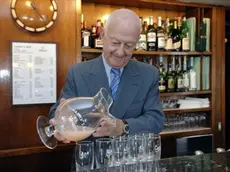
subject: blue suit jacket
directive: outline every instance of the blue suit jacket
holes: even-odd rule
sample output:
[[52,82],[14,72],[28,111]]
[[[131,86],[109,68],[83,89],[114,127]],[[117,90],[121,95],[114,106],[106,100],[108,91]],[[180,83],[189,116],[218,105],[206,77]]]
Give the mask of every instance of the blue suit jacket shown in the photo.
[[[159,73],[157,69],[153,66],[133,60],[130,60],[128,64],[124,68],[121,78],[120,83],[118,90],[116,94],[116,98],[113,104],[110,109],[110,113],[114,116],[120,119],[126,119],[129,125],[130,129],[130,133],[136,133],[142,131],[146,131],[158,133],[163,129],[164,123],[164,116],[160,99],[158,85],[159,77]],[[56,109],[59,104],[60,97],[66,99],[72,97],[87,96],[91,97],[95,96],[98,91],[103,87],[107,89],[110,92],[108,81],[102,59],[101,55],[100,57],[89,61],[76,64],[72,66],[68,73],[66,82],[61,92],[59,99],[56,104],[51,107],[49,117],[52,118]]]

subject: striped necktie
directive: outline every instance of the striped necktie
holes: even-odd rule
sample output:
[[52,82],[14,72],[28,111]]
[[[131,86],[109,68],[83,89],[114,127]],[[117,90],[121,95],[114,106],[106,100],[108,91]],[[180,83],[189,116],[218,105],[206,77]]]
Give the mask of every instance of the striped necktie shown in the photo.
[[111,81],[110,87],[113,100],[115,100],[115,96],[118,89],[119,84],[120,80],[120,69],[116,68],[112,68],[110,73],[111,73],[112,80]]

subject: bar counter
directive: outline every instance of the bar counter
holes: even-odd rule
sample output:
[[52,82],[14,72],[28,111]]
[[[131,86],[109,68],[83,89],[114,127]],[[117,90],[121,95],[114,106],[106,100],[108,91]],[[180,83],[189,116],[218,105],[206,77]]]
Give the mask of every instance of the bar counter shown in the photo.
[[[144,163],[141,165],[136,165],[138,164],[133,165],[118,167],[109,168],[105,169],[92,170],[92,172],[132,172],[136,171],[145,172],[194,172],[225,172],[230,171],[230,153],[226,152],[227,153],[218,153],[206,154],[198,156],[185,156],[162,159],[159,161],[148,163]],[[74,170],[70,171],[73,172],[77,172]]]

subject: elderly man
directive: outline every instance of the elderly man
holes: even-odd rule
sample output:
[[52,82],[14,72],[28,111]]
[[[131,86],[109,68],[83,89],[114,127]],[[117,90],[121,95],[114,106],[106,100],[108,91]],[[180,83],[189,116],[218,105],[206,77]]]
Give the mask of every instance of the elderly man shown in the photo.
[[[117,118],[116,127],[113,127],[109,121],[105,120],[101,122],[100,126],[93,135],[94,137],[113,136],[119,136],[125,134],[131,134],[145,131],[159,133],[163,128],[164,115],[162,109],[158,88],[159,72],[154,66],[142,63],[131,59],[135,46],[140,36],[141,30],[141,25],[138,16],[133,12],[127,9],[121,9],[113,12],[110,16],[102,32],[103,47],[103,51],[102,55],[95,59],[89,61],[76,64],[69,70],[66,82],[62,91],[58,102],[50,109],[50,119],[54,117],[54,113],[61,99],[82,96],[92,97],[103,87],[109,91],[114,100],[114,102],[110,110],[110,113]],[[63,142],[69,142],[60,136],[60,134],[56,134],[56,137]]]

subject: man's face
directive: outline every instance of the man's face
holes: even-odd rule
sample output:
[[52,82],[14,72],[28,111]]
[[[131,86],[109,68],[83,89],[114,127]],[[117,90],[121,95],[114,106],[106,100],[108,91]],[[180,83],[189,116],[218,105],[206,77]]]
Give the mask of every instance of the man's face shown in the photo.
[[139,30],[134,28],[132,30],[130,27],[120,24],[115,25],[117,26],[111,27],[108,30],[102,34],[103,42],[103,50],[104,56],[107,62],[111,67],[120,68],[124,67],[129,61],[131,59],[134,48],[135,50],[136,43],[138,40],[140,35]]

